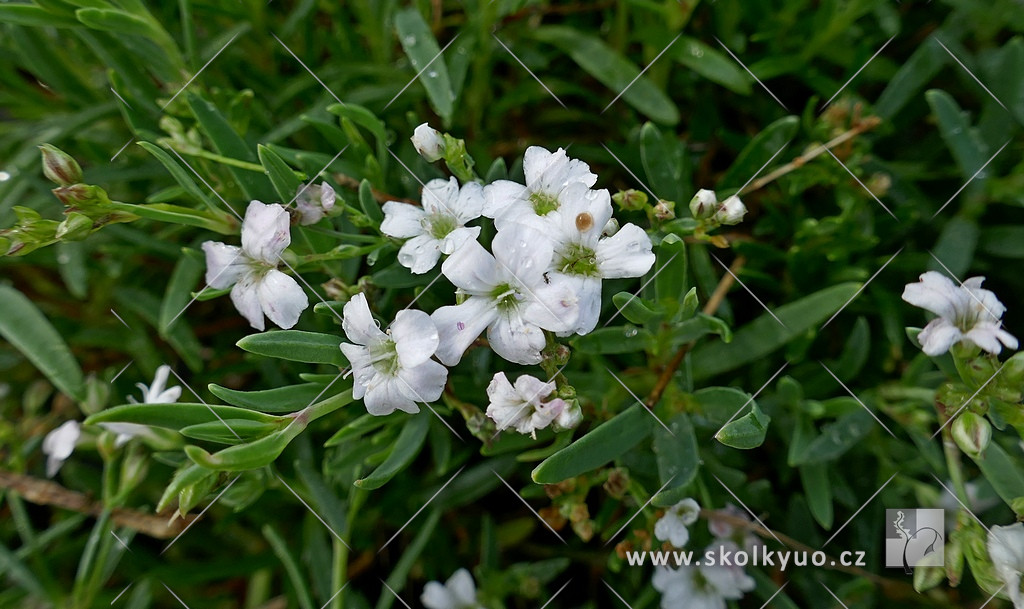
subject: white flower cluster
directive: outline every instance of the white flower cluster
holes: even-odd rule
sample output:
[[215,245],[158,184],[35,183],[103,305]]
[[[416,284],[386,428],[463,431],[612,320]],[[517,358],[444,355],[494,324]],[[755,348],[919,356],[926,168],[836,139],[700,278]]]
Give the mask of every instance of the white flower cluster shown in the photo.
[[[502,179],[486,186],[471,181],[460,185],[456,178],[430,180],[422,191],[420,206],[394,200],[383,204],[382,234],[404,240],[397,261],[417,275],[431,271],[443,257],[441,272],[456,288],[456,304],[441,307],[429,315],[420,311],[402,311],[384,332],[373,318],[365,296],[358,295],[345,305],[343,329],[350,342],[340,345],[352,366],[355,397],[364,399],[368,412],[382,415],[395,411],[418,412],[417,403],[438,400],[448,377],[445,366],[457,365],[470,345],[486,332],[488,346],[503,359],[522,365],[540,364],[547,331],[560,336],[589,333],[598,323],[603,279],[638,277],[649,271],[655,260],[650,239],[643,229],[630,223],[618,228],[607,189],[593,190],[597,177],[583,161],[568,158],[565,151],[530,147],[524,157],[525,185]],[[207,262],[206,283],[213,289],[230,289],[233,304],[255,329],[264,330],[264,315],[281,328],[292,328],[309,301],[296,280],[277,269],[290,242],[290,215],[302,224],[317,222],[333,209],[336,193],[326,184],[302,188],[291,215],[284,206],[251,201],[242,224],[241,247],[208,241],[203,244]],[[501,430],[510,427],[528,435],[548,426],[571,427],[579,422],[579,409],[555,398],[547,401],[555,386],[526,375],[518,379],[514,388],[502,374],[488,389],[492,402],[488,412]],[[437,132],[422,124],[411,139],[427,160],[437,160],[445,142]],[[469,225],[484,218],[492,219],[496,232],[488,250],[479,241],[483,227]]]
[[[652,586],[662,594],[661,607],[667,609],[686,607],[693,609],[725,609],[728,601],[741,599],[745,593],[755,589],[755,581],[741,567],[734,565],[724,565],[719,562],[712,565],[705,564],[682,566],[678,568],[656,566],[652,581]],[[700,505],[690,497],[669,508],[655,524],[655,537],[680,549],[690,540],[689,527],[696,522],[700,511]],[[709,548],[718,548],[720,554],[733,553],[740,549],[737,539],[749,550],[756,541],[746,539],[746,533],[719,521],[709,520],[709,530],[716,539]],[[735,508],[726,510],[729,515],[737,515]]]

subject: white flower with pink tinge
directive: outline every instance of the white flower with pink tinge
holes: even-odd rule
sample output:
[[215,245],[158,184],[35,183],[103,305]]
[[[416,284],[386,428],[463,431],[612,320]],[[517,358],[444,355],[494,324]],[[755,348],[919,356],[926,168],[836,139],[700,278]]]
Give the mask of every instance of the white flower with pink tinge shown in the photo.
[[307,185],[301,186],[296,196],[295,206],[299,224],[304,225],[311,225],[317,223],[333,209],[336,202],[336,193],[330,184],[324,182],[319,185]]
[[685,546],[689,540],[690,536],[688,527],[697,521],[700,511],[700,505],[692,498],[686,498],[667,509],[663,516],[655,523],[654,532],[656,538],[662,541],[669,541],[674,547],[681,548]]
[[937,315],[917,336],[925,353],[934,356],[947,352],[955,343],[964,342],[971,343],[992,354],[1000,353],[1003,346],[1013,349],[1018,347],[1018,340],[1003,329],[1001,319],[1006,309],[993,292],[980,288],[985,277],[973,277],[966,280],[962,286],[958,286],[945,276],[935,271],[928,271],[920,276],[920,281],[906,286],[902,296],[903,300],[913,305],[927,310]]
[[498,180],[484,187],[485,205],[483,211],[484,216],[495,219],[495,226],[500,230],[511,223],[525,222],[534,226],[529,219],[544,218],[558,210],[565,201],[586,196],[597,181],[597,177],[585,162],[567,157],[565,151],[560,148],[553,152],[537,146],[531,146],[525,151],[523,166],[526,185],[507,180]]
[[[733,565],[726,566],[721,564],[708,565],[702,558],[700,566],[685,565],[678,568],[656,567],[652,580],[653,587],[662,594],[661,605],[662,609],[676,609],[682,607],[689,609],[726,609],[728,601],[741,599],[743,595],[756,587],[756,582],[740,567]],[[724,556],[728,553],[735,554],[738,548],[733,542],[723,542],[708,547],[704,554],[711,552],[718,556]]]
[[281,328],[291,328],[296,324],[301,313],[308,305],[308,299],[296,280],[277,269],[281,253],[290,245],[290,219],[288,211],[280,205],[252,201],[247,208],[241,231],[241,247],[210,241],[203,242],[202,247],[206,255],[206,284],[213,289],[224,289],[231,287],[231,299],[236,308],[249,322],[252,327],[261,331],[265,328],[264,315]]
[[341,343],[340,347],[351,365],[351,373],[354,377],[353,398],[363,400],[368,412],[373,415],[387,415],[398,409],[410,413],[420,412],[416,402],[428,403],[437,400],[442,394],[447,377],[447,369],[431,359],[438,345],[438,333],[428,314],[417,310],[399,311],[387,332],[382,331],[371,314],[365,296],[361,293],[356,295],[343,307],[343,330],[351,343]]
[[495,374],[487,389],[489,403],[486,413],[495,423],[499,431],[511,427],[520,433],[536,437],[536,431],[552,426],[557,431],[573,428],[579,423],[581,416],[578,406],[559,398],[550,398],[556,389],[556,383],[546,382],[529,375],[523,375],[517,378],[514,385],[510,382],[503,371]]
[[575,326],[578,313],[576,296],[565,282],[552,279],[546,275],[553,256],[551,242],[544,235],[524,225],[513,225],[498,232],[492,243],[493,256],[475,241],[469,241],[442,264],[442,272],[457,288],[459,294],[467,297],[463,303],[437,309],[431,316],[441,337],[436,357],[445,365],[452,366],[458,364],[469,345],[486,329],[490,347],[501,357],[519,364],[538,364],[542,358],[540,351],[546,346],[544,331],[567,331]]

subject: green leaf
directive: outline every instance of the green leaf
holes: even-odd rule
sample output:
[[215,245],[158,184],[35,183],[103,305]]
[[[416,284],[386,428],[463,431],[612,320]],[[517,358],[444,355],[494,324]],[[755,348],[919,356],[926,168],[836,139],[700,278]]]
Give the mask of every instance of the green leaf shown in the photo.
[[585,353],[608,354],[637,352],[650,350],[655,343],[654,335],[648,330],[628,325],[597,329],[587,334],[570,340],[575,350]]
[[753,176],[786,144],[793,138],[799,125],[799,119],[795,116],[787,116],[773,122],[766,127],[747,144],[719,182],[719,189],[724,190],[730,190],[739,189]]
[[10,286],[0,285],[0,335],[16,348],[62,392],[76,401],[80,402],[87,399],[83,374],[75,358],[63,338],[31,301],[20,292]]
[[751,412],[727,424],[714,437],[724,445],[739,449],[749,449],[758,447],[763,443],[767,432],[767,427],[771,419],[768,415],[762,412],[755,402],[751,401]]
[[420,451],[426,438],[431,418],[430,412],[422,411],[420,413],[409,418],[395,442],[394,447],[382,464],[366,477],[355,481],[356,486],[366,489],[376,489],[381,487],[409,465]]
[[633,323],[640,324],[645,324],[660,321],[664,316],[664,311],[657,305],[646,301],[642,298],[630,292],[620,292],[613,295],[612,300],[616,308],[624,318]]
[[397,411],[392,414],[381,416],[366,414],[360,416],[347,424],[339,430],[329,439],[323,444],[327,447],[336,446],[351,438],[359,437],[387,425],[398,422],[399,420],[408,417],[407,413]]
[[36,27],[78,27],[82,25],[77,19],[52,13],[42,7],[29,4],[2,4],[0,8],[0,23]]
[[290,425],[281,430],[249,443],[232,446],[212,454],[195,445],[185,446],[185,453],[195,463],[205,468],[221,471],[244,471],[263,467],[275,461],[291,441],[305,429],[306,425],[295,418]]
[[1021,463],[1012,459],[1003,448],[993,440],[985,450],[981,459],[974,459],[987,480],[991,484],[998,494],[1008,505],[1012,505],[1013,501],[1020,497],[1024,497],[1024,476],[1022,470]]
[[704,77],[725,87],[736,93],[743,95],[751,94],[752,81],[748,74],[742,70],[726,55],[696,39],[683,36],[674,46],[670,55],[678,62]]
[[954,216],[944,225],[937,242],[932,251],[935,256],[929,260],[928,269],[940,272],[947,271],[956,277],[963,276],[970,269],[978,241],[980,231],[976,222],[959,216]]
[[850,282],[829,287],[791,303],[785,304],[774,310],[782,325],[771,315],[766,313],[736,331],[731,343],[708,343],[694,350],[691,357],[693,364],[693,376],[696,381],[739,368],[766,356],[795,338],[817,327],[845,305],[861,289],[861,284]]
[[353,103],[347,103],[343,104],[333,104],[327,107],[327,111],[337,116],[346,118],[370,131],[377,140],[378,145],[386,145],[388,138],[385,124],[367,108]]
[[656,196],[679,203],[687,199],[685,192],[691,188],[689,164],[685,148],[674,134],[667,136],[663,135],[654,123],[646,122],[641,129],[641,160],[650,186]]
[[182,435],[192,439],[227,444],[235,444],[267,435],[281,429],[281,423],[268,423],[243,419],[226,419],[222,421],[216,421],[186,426],[178,430]]
[[348,364],[340,349],[342,338],[332,335],[295,330],[279,330],[249,335],[238,341],[237,346],[246,351],[257,354],[280,359],[309,363],[333,364],[342,367]]
[[84,422],[89,425],[114,422],[139,424],[178,430],[185,427],[207,423],[221,423],[227,420],[246,420],[266,424],[277,424],[288,419],[284,417],[272,416],[247,409],[221,405],[211,405],[200,403],[174,403],[172,404],[129,404],[112,407],[90,416]]
[[429,27],[417,8],[413,6],[396,13],[394,19],[400,43],[425,89],[430,103],[447,126],[451,121],[454,109],[454,96],[446,64],[440,56],[441,50]]
[[[193,93],[187,93],[187,99],[190,107],[199,124],[200,128],[209,139],[218,153],[228,157],[253,163],[259,162],[257,156],[249,145],[235,131],[229,122],[212,103]],[[235,179],[245,198],[249,200],[255,199],[265,201],[273,200],[273,195],[266,178],[257,173],[229,165],[227,168]]]
[[205,263],[201,258],[186,253],[181,256],[176,264],[169,281],[161,305],[159,317],[159,331],[162,337],[166,337],[171,324],[177,321],[190,303],[192,290],[201,279],[205,269]]
[[557,47],[571,57],[583,70],[613,91],[615,95],[621,94],[621,99],[656,122],[671,125],[678,123],[680,119],[679,111],[674,103],[664,92],[643,76],[636,65],[596,37],[581,32],[571,27],[553,25],[536,28],[532,33],[534,38]]
[[697,438],[692,424],[687,414],[679,412],[667,422],[668,430],[660,426],[655,428],[653,447],[658,468],[660,482],[667,486],[654,497],[653,504],[657,506],[673,505],[683,498],[679,494],[689,492],[689,486],[698,473],[700,462]]
[[863,409],[858,410],[841,416],[834,422],[824,426],[816,437],[808,443],[806,447],[801,453],[794,455],[789,464],[794,466],[831,461],[840,457],[864,439],[878,424],[869,412]]
[[167,223],[200,227],[221,234],[237,234],[239,222],[225,213],[211,211],[207,212],[165,203],[139,204],[131,204],[114,202],[110,206],[113,210],[127,212],[140,217]]
[[820,525],[826,530],[831,529],[834,519],[831,486],[828,474],[828,466],[824,463],[808,463],[799,467],[799,473],[801,481],[811,514]]
[[673,325],[669,335],[671,344],[677,345],[693,341],[710,334],[718,334],[724,343],[729,343],[732,339],[732,331],[728,324],[719,318],[702,313],[698,313],[692,318]]
[[384,217],[381,206],[374,196],[372,186],[368,180],[364,179],[359,186],[358,195],[361,209],[376,227],[380,225]]
[[1011,225],[1007,226],[995,226],[983,229],[979,241],[979,247],[983,252],[995,256],[1007,258],[1024,258],[1024,225]]
[[264,537],[280,561],[298,599],[300,609],[315,609],[310,593],[310,587],[304,579],[295,557],[291,553],[285,540],[270,523],[266,523],[261,529]]
[[77,19],[83,24],[92,29],[113,32],[119,34],[135,35],[150,38],[159,36],[159,31],[149,22],[141,18],[121,10],[104,8],[80,8],[75,13]]
[[[967,113],[963,112],[950,94],[940,90],[930,90],[925,93],[925,97],[938,123],[941,136],[953,155],[962,175],[965,180],[971,179],[985,164],[989,157],[988,148],[970,124]],[[973,188],[985,181],[986,176],[982,171],[972,183]]]
[[215,384],[208,385],[210,392],[221,400],[238,407],[269,413],[288,413],[298,411],[312,403],[324,393],[325,386],[318,383],[309,383],[305,384],[279,387],[271,389],[254,391],[240,391],[231,389]]
[[258,145],[257,149],[259,159],[277,194],[283,204],[288,204],[295,198],[302,184],[292,168],[288,166],[282,158],[266,146]]
[[544,461],[533,470],[532,479],[539,484],[553,484],[598,468],[622,455],[649,435],[655,422],[653,414],[640,404],[636,404],[592,430],[572,444],[556,453]]

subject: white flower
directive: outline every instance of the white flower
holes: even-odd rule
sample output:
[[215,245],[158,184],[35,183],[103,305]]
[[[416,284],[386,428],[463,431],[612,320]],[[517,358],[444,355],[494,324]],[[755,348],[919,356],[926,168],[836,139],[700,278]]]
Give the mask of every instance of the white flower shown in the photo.
[[53,477],[57,473],[66,459],[72,454],[81,434],[81,426],[77,421],[69,420],[48,433],[43,440],[42,449],[47,456],[47,477]]
[[371,314],[364,293],[355,295],[343,308],[343,329],[348,339],[356,344],[341,343],[340,347],[351,364],[351,372],[354,376],[353,398],[363,399],[368,412],[374,415],[386,415],[397,409],[410,413],[420,412],[416,402],[433,402],[442,395],[447,376],[447,368],[430,359],[438,345],[438,332],[427,313],[416,310],[404,310],[399,312],[387,333],[381,331]]
[[673,546],[680,548],[684,547],[690,538],[688,527],[696,522],[700,511],[700,506],[693,498],[687,498],[669,508],[661,518],[655,523],[654,532],[657,539],[670,542]]
[[422,208],[410,204],[393,201],[385,203],[383,207],[385,217],[381,225],[381,231],[388,236],[410,239],[401,247],[398,256],[399,262],[416,274],[426,273],[435,266],[441,254],[450,255],[467,242],[477,238],[481,229],[477,227],[465,227],[467,223],[480,217],[484,202],[481,186],[473,181],[460,188],[457,179],[453,177],[449,180],[433,179],[425,185],[421,198]]
[[568,278],[579,298],[579,314],[576,326],[561,334],[565,335],[573,333],[586,334],[596,327],[600,315],[602,279],[640,277],[651,268],[655,260],[650,239],[643,229],[633,224],[627,224],[618,229],[612,237],[602,237],[602,231],[612,216],[611,202],[607,190],[590,191],[592,196],[570,198],[563,203],[558,211],[552,214],[552,220],[547,232],[554,241],[554,253],[551,264],[552,277]]
[[310,225],[319,222],[334,207],[336,200],[336,193],[331,185],[325,182],[319,185],[309,185],[301,186],[296,197],[296,209],[300,225]]
[[297,322],[300,314],[308,305],[307,297],[295,279],[277,270],[280,254],[290,245],[289,214],[282,206],[275,204],[268,205],[253,200],[248,206],[241,230],[241,248],[207,240],[202,246],[206,256],[206,282],[212,289],[224,289],[232,286],[231,299],[237,310],[258,330],[264,330],[264,315],[281,328],[292,328]]
[[692,216],[697,219],[705,219],[713,215],[717,209],[717,197],[713,190],[706,189],[700,189],[690,201],[689,206]]
[[987,543],[988,551],[997,575],[1005,585],[1004,590],[1016,609],[1024,609],[1024,583],[1021,578],[1024,573],[1024,523],[1019,522],[1008,526],[993,526],[989,531]]
[[920,275],[920,282],[906,285],[902,298],[908,303],[925,309],[937,315],[918,335],[923,350],[927,355],[935,356],[946,352],[956,342],[969,342],[992,354],[998,354],[1004,346],[1015,350],[1018,345],[1017,339],[1001,328],[1001,320],[1005,307],[992,292],[981,288],[984,277],[972,277],[965,281],[962,286],[957,286],[949,279],[936,271],[930,271]]
[[480,606],[476,598],[476,589],[474,581],[470,573],[464,568],[457,571],[443,584],[434,580],[427,583],[420,598],[423,605],[428,609],[478,609]]
[[745,206],[737,195],[732,195],[719,205],[713,216],[713,220],[724,225],[735,225],[740,223],[747,212],[747,210]]
[[[740,526],[736,526],[722,519],[716,518],[715,512],[708,517],[708,528],[710,533],[720,540],[733,542],[751,553],[764,544],[762,540],[755,535],[748,529]],[[746,512],[732,504],[727,504],[725,508],[716,511],[719,513],[750,522],[750,518]]]
[[[506,180],[498,180],[484,188],[485,203],[483,215],[495,219],[495,224],[499,230],[511,222],[521,222],[530,217],[543,217],[556,210],[568,199],[584,196],[596,182],[597,176],[590,172],[589,166],[583,161],[568,158],[563,148],[553,152],[533,145],[525,151],[524,160],[525,185]],[[598,228],[605,227],[603,222]]]
[[490,347],[503,358],[521,364],[536,364],[542,360],[540,350],[547,344],[542,330],[563,331],[571,329],[575,325],[578,312],[575,294],[566,283],[553,280],[545,275],[553,255],[550,241],[534,230],[523,225],[513,225],[498,232],[492,243],[493,256],[475,241],[468,242],[443,263],[442,272],[458,289],[458,293],[469,297],[460,304],[438,308],[432,315],[440,336],[437,358],[449,367],[457,364],[470,344],[487,328]]
[[499,431],[512,427],[520,433],[536,437],[536,431],[548,427],[570,409],[568,404],[560,398],[544,401],[556,391],[556,385],[552,382],[546,383],[530,375],[523,375],[517,378],[513,387],[503,371],[495,374],[487,389],[489,403],[486,413],[496,424]]
[[[661,608],[666,609],[676,609],[683,606],[689,609],[726,609],[728,600],[740,600],[744,593],[753,590],[757,583],[738,566],[707,565],[703,563],[699,566],[685,566],[675,569],[664,567],[656,567],[652,580],[653,587],[662,593]],[[736,551],[735,543],[727,542],[712,550],[717,554]]]
[[[161,365],[156,372],[152,384],[148,386],[142,383],[137,383],[136,386],[142,390],[142,404],[168,404],[176,402],[181,396],[182,390],[181,386],[166,387],[167,382],[171,369],[169,365]],[[145,425],[130,423],[100,423],[99,425],[105,429],[117,434],[115,446],[120,447],[132,438],[147,435],[152,435],[150,428]],[[138,403],[133,396],[126,397],[130,403]]]
[[441,159],[444,155],[445,147],[444,141],[442,135],[436,130],[430,127],[426,122],[415,128],[412,138],[410,138],[417,152],[429,162],[434,162]]

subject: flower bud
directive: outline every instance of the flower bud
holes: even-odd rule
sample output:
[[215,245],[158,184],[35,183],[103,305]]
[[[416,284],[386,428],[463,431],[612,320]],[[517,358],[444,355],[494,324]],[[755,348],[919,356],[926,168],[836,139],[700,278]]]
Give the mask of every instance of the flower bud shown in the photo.
[[418,153],[429,162],[434,162],[439,160],[444,157],[446,147],[444,141],[440,132],[430,127],[427,123],[423,123],[415,129],[411,140]]
[[648,198],[646,193],[632,189],[624,191],[620,191],[611,196],[613,200],[621,209],[627,211],[638,211],[643,209],[648,203]]
[[562,410],[553,422],[552,429],[556,431],[563,431],[576,428],[581,423],[582,419],[582,412],[577,402],[574,401],[569,403]]
[[93,220],[84,214],[77,212],[69,212],[67,216],[58,226],[56,230],[55,238],[68,241],[80,241],[85,239],[92,231],[94,225]]
[[964,453],[973,458],[979,458],[990,442],[992,435],[991,425],[986,418],[968,410],[960,414],[952,423],[952,435],[957,444]]
[[93,201],[96,197],[96,187],[89,185],[78,183],[76,184],[61,186],[52,190],[52,192],[65,206],[74,206]]
[[83,177],[81,167],[72,157],[59,149],[49,144],[38,146],[42,154],[43,172],[47,179],[61,186],[68,186],[82,181]]
[[727,198],[718,208],[713,217],[714,220],[723,225],[735,225],[740,223],[747,212],[746,208],[740,199],[736,194]]
[[696,219],[706,219],[714,215],[717,205],[717,198],[714,191],[707,189],[700,189],[690,201],[689,206],[692,216]]
[[658,220],[665,221],[670,220],[675,218],[675,211],[674,213],[675,201],[659,200],[653,209],[654,215]]
[[613,217],[608,220],[608,221],[602,230],[601,237],[610,237],[614,235],[619,230],[620,226],[618,221]]

